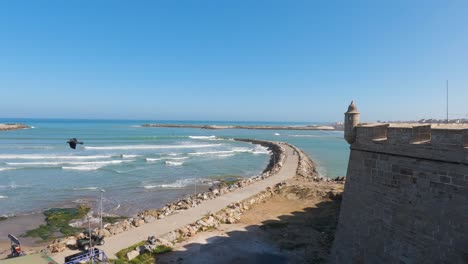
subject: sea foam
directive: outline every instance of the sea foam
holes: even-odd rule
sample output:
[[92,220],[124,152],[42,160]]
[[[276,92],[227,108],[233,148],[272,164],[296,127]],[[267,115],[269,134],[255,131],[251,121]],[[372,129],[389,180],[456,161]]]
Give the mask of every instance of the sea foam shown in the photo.
[[86,146],[85,149],[94,150],[123,150],[142,149],[140,150],[149,149],[176,149],[197,148],[206,148],[219,146],[222,144],[202,144],[198,145],[134,145],[112,146],[104,146],[100,147],[94,146]]
[[83,156],[79,156],[51,155],[36,155],[32,154],[16,155],[4,155],[0,154],[0,159],[28,159],[32,160],[43,159],[54,159],[69,160],[76,159],[80,160],[81,159],[85,160],[98,159],[104,159],[111,158],[111,156],[109,155],[103,155]]
[[125,162],[130,162],[135,160],[111,160],[109,161],[103,161],[83,162],[64,161],[50,162],[18,162],[20,163],[14,162],[10,162],[6,163],[7,165],[14,166],[49,166],[70,165],[102,165],[117,164]]
[[73,190],[96,190],[100,187],[80,187],[78,188],[73,188]]
[[215,136],[214,135],[210,136],[189,136],[189,138],[194,139],[209,140],[215,140],[219,139]]
[[165,188],[183,188],[190,185],[194,184],[199,181],[198,180],[192,179],[185,179],[181,180],[178,180],[172,183],[155,185],[146,185],[142,187],[146,189]]
[[169,161],[165,161],[165,165],[166,164],[170,166],[179,166],[184,164],[184,162]]

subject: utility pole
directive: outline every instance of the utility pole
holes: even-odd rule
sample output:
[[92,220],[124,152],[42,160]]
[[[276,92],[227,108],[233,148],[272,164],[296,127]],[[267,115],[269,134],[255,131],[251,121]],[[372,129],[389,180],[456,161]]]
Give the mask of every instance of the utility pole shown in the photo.
[[446,121],[448,125],[449,121],[449,102],[448,95],[449,97],[448,84],[448,79],[446,82]]
[[100,236],[104,235],[103,234],[103,193],[106,191],[103,189],[101,189],[100,196]]

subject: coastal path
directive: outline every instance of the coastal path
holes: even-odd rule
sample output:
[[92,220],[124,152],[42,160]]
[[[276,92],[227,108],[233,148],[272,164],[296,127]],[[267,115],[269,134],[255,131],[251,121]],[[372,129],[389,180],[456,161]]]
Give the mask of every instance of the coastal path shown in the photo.
[[[158,237],[187,225],[195,222],[210,213],[214,213],[226,208],[229,204],[244,200],[263,191],[267,188],[294,177],[298,167],[299,160],[298,155],[294,155],[294,150],[286,144],[281,144],[284,148],[285,158],[284,163],[280,170],[275,174],[265,179],[218,197],[214,199],[205,201],[195,207],[175,213],[152,223],[148,223],[125,232],[106,238],[106,244],[99,247],[111,258],[116,258],[115,254],[119,251],[145,240],[152,235]],[[50,256],[59,263],[63,263],[64,257],[78,252],[68,249],[64,251]]]

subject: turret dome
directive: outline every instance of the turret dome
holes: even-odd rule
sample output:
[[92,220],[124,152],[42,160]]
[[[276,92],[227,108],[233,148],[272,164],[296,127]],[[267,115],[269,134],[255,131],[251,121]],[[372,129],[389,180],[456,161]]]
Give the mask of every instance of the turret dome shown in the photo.
[[349,110],[345,113],[351,114],[349,113],[359,113],[359,112],[355,104],[354,103],[354,99],[349,106],[348,109]]

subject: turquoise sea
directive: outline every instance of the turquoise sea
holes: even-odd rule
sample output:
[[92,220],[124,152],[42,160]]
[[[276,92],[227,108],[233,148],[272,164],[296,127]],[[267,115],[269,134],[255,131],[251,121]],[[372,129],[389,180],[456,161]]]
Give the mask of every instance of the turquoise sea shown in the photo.
[[[349,151],[341,131],[316,131],[232,130],[212,130],[181,128],[144,128],[139,125],[146,123],[208,124],[231,125],[305,125],[303,123],[221,122],[200,121],[196,122],[135,120],[129,121],[88,120],[0,119],[0,123],[22,122],[34,128],[29,129],[0,132],[0,215],[9,215],[33,213],[51,207],[72,205],[83,202],[95,203],[100,195],[100,190],[104,189],[104,211],[113,214],[130,215],[147,208],[158,208],[166,203],[207,188],[209,183],[220,178],[239,177],[250,177],[258,174],[268,165],[269,153],[265,148],[251,144],[229,140],[229,138],[253,138],[288,142],[301,148],[318,164],[321,175],[327,177],[345,176]],[[69,148],[65,141],[74,136],[85,143],[75,150]]]

